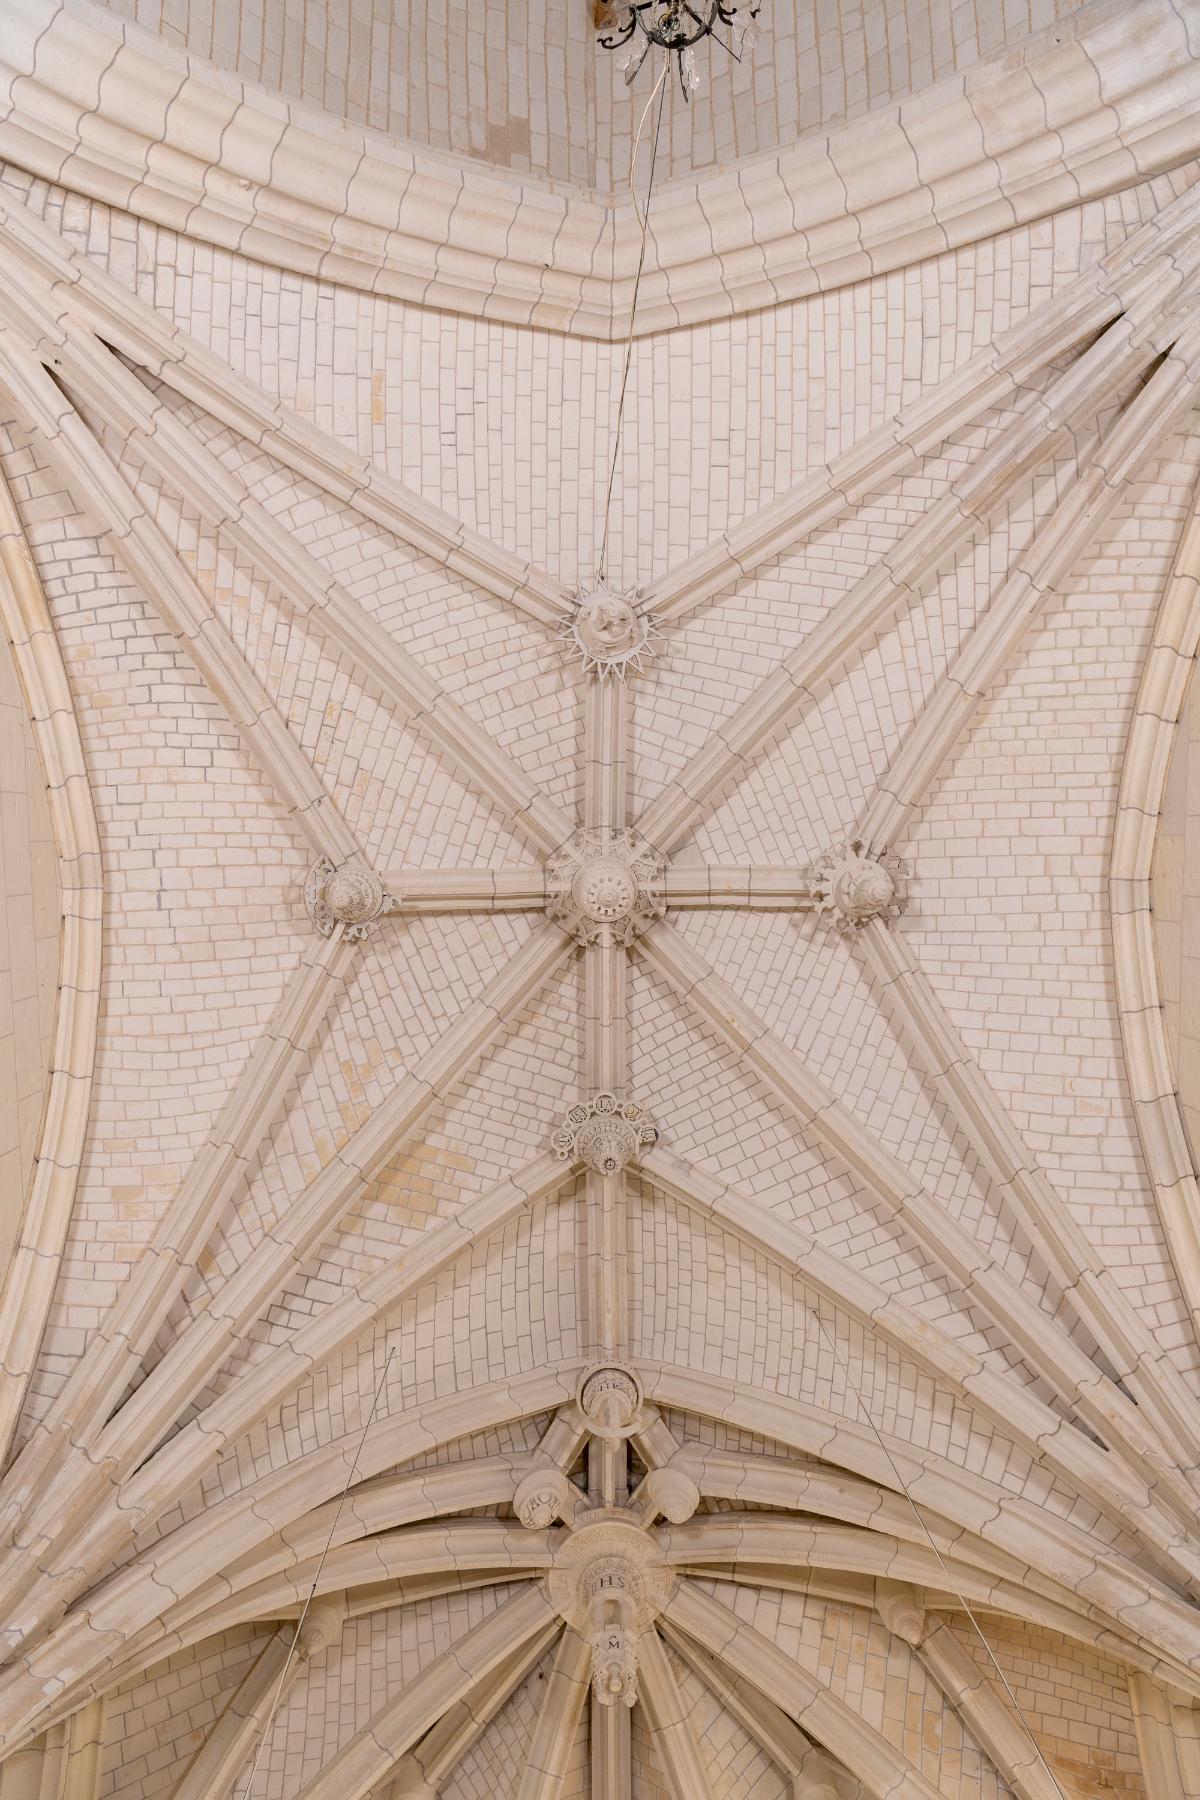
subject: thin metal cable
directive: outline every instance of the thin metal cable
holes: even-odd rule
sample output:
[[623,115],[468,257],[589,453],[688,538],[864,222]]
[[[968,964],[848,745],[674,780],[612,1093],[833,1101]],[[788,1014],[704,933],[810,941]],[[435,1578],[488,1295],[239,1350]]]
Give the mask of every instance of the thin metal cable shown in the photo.
[[262,1729],[258,1747],[243,1794],[243,1800],[249,1800],[257,1774],[283,1694],[288,1675],[296,1654],[303,1627],[316,1592],[322,1571],[331,1548],[347,1495],[355,1479],[368,1433],[374,1420],[395,1352],[394,1346],[389,1353],[345,1483],[307,1596],[305,1600],[267,1718]]
[[1062,1800],[1069,1800],[1063,1788],[1040,1748],[1017,1698],[957,1580],[953,1576],[886,1442],[874,1422],[851,1372],[848,1362],[839,1354],[835,1340],[830,1335],[816,1310],[810,1305],[804,1309],[813,1320],[842,1372],[861,1416],[871,1430],[949,1585],[956,1596],[998,1677],[1034,1753]]
[[[632,297],[627,347],[616,418],[612,459],[607,488],[603,531],[596,577],[597,586],[602,583],[605,575],[613,492],[620,451],[625,403],[634,346],[634,329],[640,285],[647,247],[650,204],[653,191],[659,142],[667,95],[670,52],[664,52],[664,66],[659,81],[659,101],[652,147],[645,211],[642,220],[640,249]],[[646,111],[655,97],[652,92]]]
[[631,149],[629,177],[631,199],[640,229],[647,230],[647,220],[638,205],[636,190],[636,158],[649,113],[669,73],[669,58],[665,56],[663,68],[657,81],[651,91],[641,116]]

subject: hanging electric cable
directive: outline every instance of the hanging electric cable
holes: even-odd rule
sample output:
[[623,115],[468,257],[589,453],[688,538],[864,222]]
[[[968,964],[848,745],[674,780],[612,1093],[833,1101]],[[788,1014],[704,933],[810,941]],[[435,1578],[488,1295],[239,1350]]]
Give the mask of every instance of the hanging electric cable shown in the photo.
[[376,1414],[395,1352],[395,1347],[389,1352],[345,1483],[341,1492],[322,1552],[296,1626],[285,1662],[260,1736],[257,1750],[241,1799],[246,1800],[252,1794],[257,1773],[286,1687],[288,1676],[299,1651],[301,1636],[325,1566],[349,1491],[356,1478],[367,1436]]
[[[599,549],[592,583],[578,590],[576,610],[561,629],[580,659],[585,673],[620,678],[641,668],[643,657],[651,654],[652,623],[637,609],[637,588],[625,592],[613,591],[608,585],[607,568],[612,509],[634,349],[638,301],[647,252],[650,210],[669,86],[670,53],[664,49],[662,69],[641,116],[631,149],[630,186],[634,211],[640,226],[639,252],[634,276],[621,379],[614,425]],[[636,159],[646,122],[657,101],[644,210],[638,206],[635,181]]]
[[1041,1749],[1017,1697],[958,1582],[949,1567],[886,1441],[875,1423],[851,1372],[849,1361],[839,1353],[836,1343],[813,1306],[804,1309],[812,1319],[840,1369],[862,1419],[871,1431],[941,1570],[948,1586],[953,1591],[992,1666],[1036,1758],[1062,1800],[1068,1797]]
[[[607,486],[603,527],[596,572],[597,586],[605,582],[612,500],[621,444],[626,398],[634,348],[637,305],[647,249],[650,207],[653,192],[659,144],[667,94],[668,53],[664,52],[663,68],[640,121],[631,156],[630,188],[635,212],[641,223],[640,246],[633,287],[625,356],[615,422],[613,448]],[[645,121],[656,96],[658,101],[644,213],[638,210],[634,177],[634,163]]]

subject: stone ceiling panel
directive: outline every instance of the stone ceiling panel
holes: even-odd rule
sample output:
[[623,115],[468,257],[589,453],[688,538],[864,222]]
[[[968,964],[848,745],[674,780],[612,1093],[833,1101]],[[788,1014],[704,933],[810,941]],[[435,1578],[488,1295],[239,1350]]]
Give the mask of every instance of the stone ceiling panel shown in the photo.
[[[1155,995],[1110,849],[1120,812],[1157,812],[1149,771],[1170,706],[1142,671],[1195,653],[1187,518],[1200,461],[1200,200],[1179,171],[840,292],[640,341],[633,358],[608,564],[658,634],[644,672],[583,674],[564,637],[602,537],[620,349],[288,274],[13,178],[0,216],[0,386],[19,421],[3,452],[71,678],[108,867],[104,1004],[87,1161],[27,1410],[28,1443],[0,1485],[0,1517],[25,1535],[0,1561],[0,1731],[51,1770],[91,1752],[106,1683],[114,1686],[96,1800],[217,1800],[207,1762],[237,1727],[222,1799],[375,1800],[482,1791],[501,1800],[731,1800],[903,1793],[911,1800],[1050,1800],[951,1624],[962,1605],[1070,1640],[1055,1677],[1111,1706],[1112,1730],[1056,1763],[1074,1800],[1102,1767],[1132,1775],[1122,1678],[1146,1737],[1145,1681],[1170,1723],[1200,1692],[1196,1275],[1179,1243],[1195,1188],[1157,1056]],[[795,66],[847,115],[942,71],[912,9],[840,87],[832,41]],[[313,1583],[319,1591],[276,1717],[274,1670]],[[627,1727],[631,1775],[604,1794],[599,1746]],[[222,1724],[210,1729],[265,1620],[279,1625]],[[22,194],[83,253],[76,262],[17,209]],[[989,54],[956,11],[953,54]]]
[[[624,186],[635,130],[652,82],[645,76],[628,92],[616,58],[599,49],[585,0],[564,7],[549,0],[491,0],[469,9],[462,0],[421,0],[399,12],[377,1],[338,8],[326,0],[251,8],[226,0],[100,0],[107,10],[226,72],[349,121],[443,151],[609,191]],[[704,86],[689,110],[674,110],[664,145],[669,174],[680,175],[777,149],[964,72],[979,61],[1021,51],[1034,34],[1069,33],[1082,0],[1024,0],[1016,7],[963,9],[946,0],[887,0],[877,6],[842,0],[836,9],[814,9],[801,0],[764,0],[762,41],[738,63],[714,49],[704,57]]]

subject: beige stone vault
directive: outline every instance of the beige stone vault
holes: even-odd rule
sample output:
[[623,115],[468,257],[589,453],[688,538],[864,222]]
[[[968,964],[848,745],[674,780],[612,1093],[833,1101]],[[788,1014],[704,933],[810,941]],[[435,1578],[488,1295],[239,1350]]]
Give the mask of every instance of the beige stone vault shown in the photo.
[[[59,961],[19,1119],[20,1213],[0,1308],[0,1800],[1097,1800],[1200,1795],[1200,1193],[1179,1090],[1194,1024],[1169,983],[1186,956],[1186,827],[1159,836],[1171,745],[1200,639],[1200,180],[1195,99],[1200,10],[1143,0],[1005,15],[1007,58],[909,100],[903,69],[966,69],[965,10],[890,3],[891,85],[865,15],[817,9],[865,43],[878,115],[720,172],[702,109],[680,126],[630,376],[610,535],[603,525],[630,221],[593,191],[516,174],[511,123],[492,132],[505,171],[395,144],[233,80],[266,66],[249,8],[205,14],[221,73],[194,61],[200,12],[137,16],[190,42],[193,60],[82,2],[21,1],[0,29],[0,597],[22,769],[39,768],[60,898],[26,917],[21,863],[4,887],[18,940]],[[5,846],[29,841],[24,776],[0,789]]]

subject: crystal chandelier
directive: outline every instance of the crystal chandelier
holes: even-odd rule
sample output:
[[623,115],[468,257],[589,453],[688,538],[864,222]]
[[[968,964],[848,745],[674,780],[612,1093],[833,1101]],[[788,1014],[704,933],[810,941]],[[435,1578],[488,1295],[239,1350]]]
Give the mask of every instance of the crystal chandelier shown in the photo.
[[[681,87],[687,100],[700,84],[694,46],[709,36],[736,59],[757,40],[760,0],[612,0],[608,20],[600,41],[605,48],[615,49],[633,41],[629,54],[622,64],[627,84],[634,79],[653,46],[669,54],[677,56]],[[729,34],[724,38],[718,29],[722,25]]]

